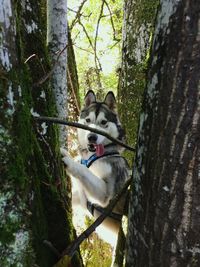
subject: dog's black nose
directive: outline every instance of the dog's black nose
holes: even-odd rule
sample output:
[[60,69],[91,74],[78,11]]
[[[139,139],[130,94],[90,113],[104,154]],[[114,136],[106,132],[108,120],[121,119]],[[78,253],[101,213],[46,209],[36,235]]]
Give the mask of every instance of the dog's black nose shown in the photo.
[[88,135],[88,141],[91,143],[96,143],[96,142],[98,138],[99,137],[95,134],[91,133],[89,134]]

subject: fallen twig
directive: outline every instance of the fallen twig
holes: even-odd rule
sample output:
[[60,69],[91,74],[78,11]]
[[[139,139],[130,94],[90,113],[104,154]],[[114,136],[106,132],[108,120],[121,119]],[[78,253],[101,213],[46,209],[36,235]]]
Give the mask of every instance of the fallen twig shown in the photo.
[[124,147],[129,150],[134,152],[135,150],[135,148],[128,146],[130,145],[125,144],[121,141],[118,139],[114,138],[105,132],[82,124],[74,122],[71,122],[57,118],[51,117],[41,116],[39,117],[35,117],[33,118],[37,121],[42,121],[47,122],[60,124],[69,126],[79,128],[93,132],[101,135],[104,136],[115,143],[123,147]]

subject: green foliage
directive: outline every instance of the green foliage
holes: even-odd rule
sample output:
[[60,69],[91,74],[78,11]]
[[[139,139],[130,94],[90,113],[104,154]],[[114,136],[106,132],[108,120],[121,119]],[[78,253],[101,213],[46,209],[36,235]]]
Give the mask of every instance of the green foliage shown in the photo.
[[[92,89],[98,93],[99,89],[103,92],[100,96],[111,90],[116,92],[118,83],[118,75],[117,70],[121,62],[121,44],[122,34],[123,0],[117,0],[115,1],[111,0],[105,1],[87,0],[83,6],[79,16],[78,17],[76,12],[81,4],[82,1],[77,0],[75,1],[69,1],[68,5],[69,9],[68,15],[69,19],[69,28],[72,24],[74,26],[71,30],[72,41],[75,52],[80,88],[80,96],[82,101],[87,90]],[[112,249],[110,245],[104,242],[94,233],[81,245],[81,253],[86,267],[107,267],[111,265],[112,253]],[[101,15],[102,3],[104,3],[103,11]],[[86,224],[87,225],[91,223],[90,219]],[[98,27],[98,35],[96,33]]]
[[[81,2],[77,0],[68,3],[70,9],[68,13],[69,21],[69,26],[74,25],[71,30],[72,42],[74,47],[77,65],[80,88],[80,96],[82,101],[87,90],[92,89],[97,93],[100,88],[104,95],[107,91],[112,90],[116,92],[118,83],[118,75],[117,71],[121,62],[121,44],[122,34],[123,0],[117,0],[116,1],[110,0],[106,1],[107,5],[104,3],[103,11],[101,15],[101,10],[103,1],[99,0],[87,0],[84,5],[78,17],[76,12],[81,4]],[[112,253],[112,249],[110,245],[104,242],[94,233],[81,245],[81,253],[86,267],[107,267],[111,265]],[[86,224],[87,225],[91,223],[90,219]],[[98,33],[96,36],[97,26],[98,28]],[[76,17],[76,23],[73,22]]]
[[[111,258],[112,252],[112,247],[107,243],[106,243],[98,237],[98,235],[94,232],[90,235],[88,239],[84,240],[84,241],[81,245],[81,254],[83,258],[84,264],[85,267],[100,267],[98,266],[105,267],[110,267],[112,260],[112,256]],[[94,221],[87,217],[86,218],[86,226],[89,226]]]
[[[116,91],[118,81],[118,77],[116,73],[116,70],[121,60],[121,49],[122,27],[122,0],[112,1],[113,0],[104,1],[89,0],[85,2],[81,11],[81,15],[77,16],[77,13],[72,11],[77,11],[80,4],[79,0],[69,2],[69,24],[73,25],[72,34],[72,38],[74,46],[77,63],[81,96],[83,96],[88,89],[99,90],[106,92],[112,90]],[[101,13],[102,3],[104,3],[102,15]],[[77,19],[74,25],[74,21],[75,17]],[[98,35],[96,33],[98,27]]]
[[110,267],[111,265],[112,260],[111,256],[112,254],[112,250],[109,244],[106,243],[99,238],[96,233],[93,233],[89,238],[82,243],[81,248],[81,254],[83,258],[84,264],[85,267],[100,267],[98,266],[105,267]]
[[[42,115],[55,116],[56,112],[54,100],[54,96],[48,83],[44,83],[39,87],[34,86],[44,73],[42,67],[47,71],[49,70],[45,36],[45,23],[46,13],[42,1],[26,1],[22,3],[16,0],[12,9],[16,21],[16,52],[14,56],[17,63],[12,65],[12,69],[7,72],[0,72],[0,114],[1,118],[0,129],[0,171],[1,175],[0,184],[0,263],[0,267],[31,266],[36,266],[48,267],[53,265],[56,261],[54,254],[43,243],[44,239],[50,240],[59,251],[64,250],[73,238],[73,230],[71,218],[71,200],[68,193],[71,189],[64,172],[59,155],[59,147],[57,127],[48,125],[46,134],[42,134],[42,127],[34,121],[31,113],[36,112]],[[27,31],[27,25],[32,25],[33,21],[39,26],[33,31]],[[33,53],[37,54],[37,58],[32,58],[27,64],[23,63]],[[14,40],[14,36],[9,36],[10,40]],[[72,266],[80,266],[79,262]],[[27,8],[22,9],[27,5],[31,5]],[[40,10],[42,4],[42,16]],[[55,185],[59,181],[59,186]]]

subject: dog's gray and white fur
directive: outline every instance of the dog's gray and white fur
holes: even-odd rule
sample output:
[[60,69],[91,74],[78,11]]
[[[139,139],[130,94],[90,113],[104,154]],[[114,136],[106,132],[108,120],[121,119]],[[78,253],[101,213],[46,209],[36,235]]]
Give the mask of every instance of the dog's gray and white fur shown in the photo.
[[[87,131],[82,129],[78,129],[78,138],[80,146],[80,153],[83,160],[88,160],[96,151],[96,147],[103,149],[107,156],[101,157],[94,161],[89,168],[73,160],[68,154],[66,150],[61,149],[63,160],[67,168],[67,172],[75,178],[78,185],[78,190],[72,197],[72,202],[73,206],[80,205],[86,210],[88,207],[88,201],[97,205],[103,208],[107,206],[113,197],[123,186],[125,182],[129,177],[129,170],[127,162],[121,155],[116,154],[123,151],[122,147],[114,143],[104,136]],[[106,96],[104,102],[97,102],[94,92],[90,90],[85,97],[85,104],[80,114],[79,123],[104,131],[113,137],[124,140],[125,136],[116,111],[116,101],[113,93],[109,91]],[[102,223],[103,226],[108,228],[116,235],[118,233],[120,222],[111,216]],[[124,207],[125,197],[124,195],[114,208],[113,213],[122,215]],[[94,208],[94,217],[98,217],[101,213],[98,208]],[[102,237],[102,232],[102,231],[98,231]],[[109,238],[103,237],[109,242]],[[109,155],[110,152],[113,155]]]

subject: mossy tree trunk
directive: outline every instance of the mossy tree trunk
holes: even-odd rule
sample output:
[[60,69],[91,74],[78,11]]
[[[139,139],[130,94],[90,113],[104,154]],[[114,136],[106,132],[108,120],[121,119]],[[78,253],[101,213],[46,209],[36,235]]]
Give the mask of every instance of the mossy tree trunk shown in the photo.
[[[79,87],[78,76],[76,63],[74,51],[70,33],[68,29],[68,55],[67,53],[68,59],[67,77],[68,89],[68,119],[72,121],[78,121],[78,119],[80,112],[80,106]],[[72,154],[76,155],[77,151],[77,145],[78,147],[77,140],[77,129],[73,128],[69,128],[68,131],[68,148]]]
[[80,106],[79,87],[78,76],[74,50],[70,32],[68,30],[68,71],[67,69],[68,79],[67,79],[69,91],[68,98],[70,106],[69,110],[70,114],[70,115],[75,122],[76,120],[77,122],[80,111]]
[[[67,47],[68,39],[67,34],[68,36],[67,27],[67,0],[47,0],[46,5],[47,3],[47,42],[49,50],[50,58],[52,62],[53,66],[53,71],[51,77],[51,83],[52,89],[54,93],[58,115],[61,118],[66,119],[67,115],[67,82]],[[59,125],[59,136],[60,142],[62,146],[66,145],[67,133],[66,127],[63,125]]]
[[[155,19],[158,5],[158,0],[139,0],[141,1],[126,0],[124,3],[123,35],[122,54],[122,63],[118,91],[118,107],[121,120],[126,132],[127,141],[131,146],[136,146],[137,132],[138,125],[143,93],[146,83],[146,74],[148,58],[151,45]],[[119,236],[115,262],[118,266],[122,266],[124,260],[125,240],[125,236],[122,229],[121,230]],[[134,156],[133,152],[125,152],[130,164],[132,164]]]
[[200,5],[196,0],[168,1],[161,0],[156,24],[147,83],[140,121],[138,137],[137,151],[133,174],[134,178],[132,187],[129,211],[129,219],[126,266],[136,266],[140,267],[150,266],[154,267],[159,266],[182,266],[200,266],[200,248],[199,244],[200,236],[199,209],[200,205],[199,189],[200,169],[200,141],[199,137],[200,127],[200,80],[199,76],[200,62],[200,23]]
[[[146,0],[141,0],[137,1],[131,0],[125,0],[124,5],[123,31],[122,62],[118,93],[119,111],[122,123],[125,128],[128,143],[135,147],[137,136],[138,123],[142,100],[142,98],[146,82],[146,74],[147,64],[151,42],[154,25],[155,16],[157,10],[158,0],[154,0],[150,1]],[[132,160],[132,153],[127,152],[127,156]]]
[[[59,154],[58,128],[44,123],[40,125],[33,120],[33,115],[57,116],[56,107],[53,93],[48,82],[37,86],[39,80],[50,68],[46,46],[46,7],[44,1],[13,1],[0,1],[1,14],[0,21],[0,94],[0,171],[1,175],[0,182],[0,267],[17,266],[28,267],[32,266],[49,267],[57,262],[57,257],[43,244],[43,240],[49,240],[61,252],[68,246],[73,237],[73,229],[71,221],[71,206],[70,183],[66,179]],[[33,54],[37,55],[31,58],[26,65],[24,61]],[[80,266],[77,261],[73,266]]]

